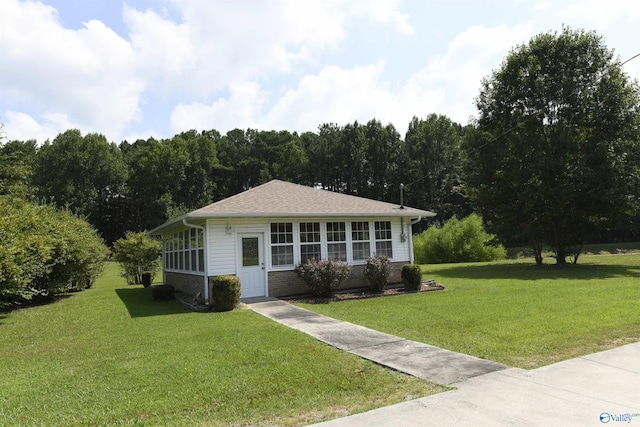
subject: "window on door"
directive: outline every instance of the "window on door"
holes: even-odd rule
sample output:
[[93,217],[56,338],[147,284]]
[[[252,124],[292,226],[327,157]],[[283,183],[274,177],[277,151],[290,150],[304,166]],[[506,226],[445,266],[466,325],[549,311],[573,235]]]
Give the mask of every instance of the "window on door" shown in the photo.
[[243,267],[254,266],[259,265],[259,238],[255,237],[248,238],[242,238],[242,263]]

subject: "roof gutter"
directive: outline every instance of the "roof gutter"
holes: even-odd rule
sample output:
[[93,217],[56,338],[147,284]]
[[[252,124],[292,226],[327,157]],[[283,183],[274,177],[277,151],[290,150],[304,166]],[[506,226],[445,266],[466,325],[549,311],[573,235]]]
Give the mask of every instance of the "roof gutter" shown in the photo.
[[179,217],[178,217],[173,220],[168,221],[161,225],[147,232],[148,235],[153,235],[158,234],[162,234],[157,232],[167,227],[175,224],[181,221],[183,221],[190,216],[189,214],[185,214]]

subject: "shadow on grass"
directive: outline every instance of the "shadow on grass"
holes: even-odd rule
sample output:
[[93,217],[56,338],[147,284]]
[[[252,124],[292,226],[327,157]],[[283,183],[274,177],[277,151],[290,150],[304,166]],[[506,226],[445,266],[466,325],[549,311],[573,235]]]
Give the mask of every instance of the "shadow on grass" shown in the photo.
[[430,267],[426,275],[432,274],[447,277],[475,279],[520,279],[525,280],[548,279],[605,279],[615,277],[625,277],[640,278],[640,271],[638,267],[618,265],[569,265],[565,266],[547,265],[539,266],[533,264],[493,264],[473,265],[449,266],[445,268],[436,268]]
[[190,311],[176,300],[166,301],[157,301],[152,299],[151,290],[147,288],[136,287],[124,288],[114,290],[125,305],[129,313],[132,318],[143,317],[157,316],[174,314],[189,313]]

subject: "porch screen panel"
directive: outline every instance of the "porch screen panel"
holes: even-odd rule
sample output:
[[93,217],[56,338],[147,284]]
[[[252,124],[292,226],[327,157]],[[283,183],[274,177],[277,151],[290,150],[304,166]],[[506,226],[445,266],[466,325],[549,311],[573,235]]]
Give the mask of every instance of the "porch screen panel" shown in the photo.
[[191,229],[175,233],[165,241],[165,268],[170,270],[200,272],[204,272],[204,235],[202,230],[193,228]]

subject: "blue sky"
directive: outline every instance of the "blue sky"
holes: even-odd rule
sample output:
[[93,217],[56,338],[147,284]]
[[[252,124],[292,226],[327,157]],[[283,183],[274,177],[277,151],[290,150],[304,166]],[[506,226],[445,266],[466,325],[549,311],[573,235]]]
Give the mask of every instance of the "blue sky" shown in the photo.
[[[223,133],[235,128],[267,130],[314,131],[323,123],[343,124],[374,119],[393,124],[403,136],[412,117],[425,117],[431,113],[444,114],[464,125],[475,113],[474,101],[482,78],[498,67],[511,48],[542,32],[561,30],[563,25],[597,31],[622,61],[640,53],[640,7],[635,0],[504,1],[434,0],[303,0],[59,0],[1,0],[0,7],[0,117],[6,140],[51,139],[68,128],[101,133],[114,142],[150,137],[165,138],[184,131],[216,129]],[[640,58],[625,64],[625,72],[640,80]]]

